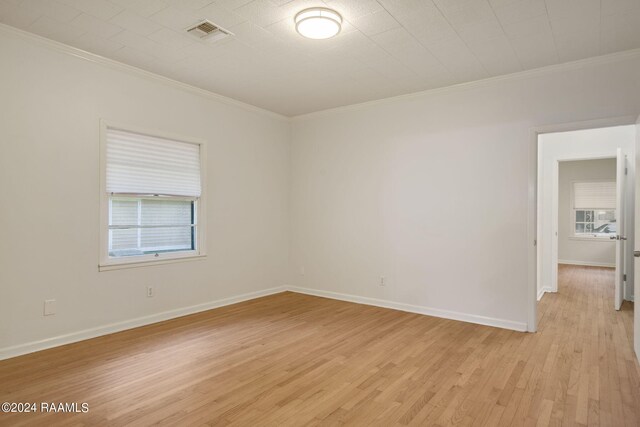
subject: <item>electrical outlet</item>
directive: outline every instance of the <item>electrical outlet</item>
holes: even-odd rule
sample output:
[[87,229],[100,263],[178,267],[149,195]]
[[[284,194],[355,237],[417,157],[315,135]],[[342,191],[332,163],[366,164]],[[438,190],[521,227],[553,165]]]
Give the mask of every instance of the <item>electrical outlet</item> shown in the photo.
[[43,315],[45,316],[54,315],[56,312],[56,302],[55,298],[50,300],[45,300],[44,303],[44,310]]
[[384,287],[386,285],[386,281],[384,276],[381,276],[380,279],[379,286]]
[[146,293],[147,297],[153,297],[154,295],[154,290],[152,286],[147,286],[146,289]]

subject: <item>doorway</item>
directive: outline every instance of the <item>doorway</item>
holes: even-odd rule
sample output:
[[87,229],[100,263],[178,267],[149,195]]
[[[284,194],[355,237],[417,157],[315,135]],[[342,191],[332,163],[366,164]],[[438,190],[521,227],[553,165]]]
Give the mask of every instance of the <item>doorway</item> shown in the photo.
[[[589,274],[598,275],[604,271],[614,287],[614,299],[613,306],[618,311],[621,306],[625,277],[624,254],[625,227],[622,227],[624,219],[618,209],[618,199],[624,200],[624,170],[621,179],[617,177],[618,161],[616,157],[598,159],[580,160],[562,160],[558,162],[557,203],[552,206],[553,223],[557,226],[552,237],[556,246],[553,250],[557,256],[552,265],[556,270],[552,275],[556,280],[552,285],[552,292],[556,292],[568,279],[567,275],[579,271],[589,279]],[[620,161],[623,168],[627,158],[622,157]],[[618,194],[618,184],[622,184],[620,193],[622,197]]]
[[[575,130],[539,132],[537,136],[537,238],[536,299],[540,300],[547,293],[559,292],[558,265],[569,266],[582,266],[586,273],[589,267],[614,269],[614,296],[611,309],[619,310],[624,300],[633,300],[634,275],[633,262],[633,236],[627,236],[625,230],[634,230],[635,168],[635,146],[636,130],[634,125],[625,125]],[[574,271],[566,268],[562,271]]]

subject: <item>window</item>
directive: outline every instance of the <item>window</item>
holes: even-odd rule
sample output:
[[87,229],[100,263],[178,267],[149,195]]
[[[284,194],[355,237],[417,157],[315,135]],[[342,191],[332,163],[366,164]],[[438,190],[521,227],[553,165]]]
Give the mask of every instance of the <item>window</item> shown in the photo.
[[173,198],[126,197],[112,196],[109,201],[109,226],[108,249],[110,257],[119,257],[182,251],[193,251],[196,247],[195,233],[197,225],[195,219],[195,200],[181,200]]
[[616,184],[612,181],[602,181],[598,182],[573,182],[573,209],[572,216],[574,235],[576,237],[592,237],[597,238],[608,237],[616,234],[617,229],[616,224]]
[[103,155],[102,170],[102,181],[103,229],[101,269],[123,264],[127,266],[140,263],[149,263],[202,256],[201,207],[201,182],[202,144],[180,139],[131,130],[121,127],[112,127],[103,123],[102,150]]

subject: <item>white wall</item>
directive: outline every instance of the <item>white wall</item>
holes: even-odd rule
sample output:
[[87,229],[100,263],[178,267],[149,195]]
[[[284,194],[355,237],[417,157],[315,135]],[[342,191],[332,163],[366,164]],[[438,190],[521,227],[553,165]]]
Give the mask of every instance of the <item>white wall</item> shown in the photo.
[[[7,348],[63,336],[87,330],[164,312],[285,285],[288,265],[290,127],[288,120],[228,104],[131,72],[124,72],[62,53],[6,31],[0,31],[0,207],[0,265],[0,355],[21,351]],[[99,118],[202,139],[208,142],[207,187],[207,260],[98,273],[99,249]],[[43,317],[43,300],[57,299],[57,315]],[[145,298],[145,285],[155,286],[155,297]]]
[[[362,301],[524,330],[526,319],[528,255],[533,238],[528,237],[531,128],[540,125],[640,113],[640,57],[636,53],[552,72],[534,73],[310,115],[289,121],[198,95],[162,81],[75,58],[5,31],[0,34],[0,180],[2,237],[0,241],[0,358],[12,351],[83,336],[82,330],[100,331],[196,305],[287,285],[333,296],[355,296]],[[98,122],[100,118],[209,140],[207,204],[207,260],[99,273]],[[42,302],[56,297],[59,311],[55,316],[42,317]],[[146,299],[144,289],[149,283],[156,287],[156,296]]]
[[[539,136],[538,174],[539,179],[538,193],[539,257],[538,292],[539,296],[542,292],[557,291],[557,265],[551,261],[559,256],[553,256],[553,251],[558,251],[557,237],[556,233],[559,229],[558,221],[562,219],[554,213],[559,211],[554,206],[558,201],[558,173],[560,161],[574,159],[602,158],[615,156],[618,147],[631,159],[635,159],[635,127],[631,125],[543,134]],[[627,178],[626,195],[628,201],[625,220],[626,229],[633,230],[632,213],[635,197],[635,164],[630,159],[627,163],[629,171]],[[627,272],[628,280],[625,289],[625,299],[632,299],[633,270],[629,268]],[[625,257],[628,266],[632,265],[632,243],[627,240],[628,249]]]
[[[292,130],[292,259],[291,284],[329,295],[391,302],[452,318],[463,312],[466,319],[516,328],[524,328],[527,321],[528,252],[535,238],[528,234],[531,129],[537,126],[619,116],[637,115],[640,110],[640,59],[637,54],[613,62],[591,64],[439,91],[295,118]],[[386,287],[379,286],[380,275],[386,277]]]
[[587,239],[574,237],[573,228],[572,186],[575,181],[600,181],[607,180],[616,181],[616,159],[598,159],[598,160],[564,161],[559,163],[558,232],[558,258],[560,263],[599,266],[615,267],[615,241],[608,239]]

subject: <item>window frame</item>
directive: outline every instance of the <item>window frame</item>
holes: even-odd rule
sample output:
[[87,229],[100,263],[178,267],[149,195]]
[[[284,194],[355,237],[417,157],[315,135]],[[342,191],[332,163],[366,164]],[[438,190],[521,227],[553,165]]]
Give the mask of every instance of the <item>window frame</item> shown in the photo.
[[[197,260],[206,258],[206,202],[205,198],[207,181],[206,176],[206,141],[194,138],[156,130],[145,129],[135,126],[100,119],[100,158],[99,162],[100,220],[100,240],[98,271],[106,271],[127,268],[131,268]],[[195,246],[194,250],[163,252],[156,254],[135,255],[123,257],[110,257],[108,252],[109,238],[109,206],[112,195],[108,194],[106,188],[106,166],[107,132],[108,128],[118,129],[123,131],[176,140],[182,142],[199,145],[200,167],[201,196],[197,198],[179,197],[174,198],[190,199],[195,202],[194,208],[196,217]],[[122,194],[123,197],[146,197],[150,195],[134,194]]]
[[[192,249],[168,249],[153,251],[147,251],[150,253],[139,255],[125,255],[118,257],[114,257],[110,255],[110,259],[122,259],[134,257],[137,259],[142,259],[142,257],[149,257],[158,258],[154,255],[168,252],[175,253],[193,253],[198,246],[198,239],[197,232],[199,227],[197,210],[198,206],[198,198],[182,196],[162,196],[140,195],[121,193],[120,194],[108,195],[108,202],[109,206],[108,211],[109,219],[108,224],[112,224],[113,206],[113,200],[124,200],[135,201],[137,205],[138,217],[138,222],[141,220],[142,208],[142,203],[146,200],[165,200],[189,202],[191,206],[191,210],[192,224],[189,225],[192,227],[191,234],[191,245]],[[137,238],[139,245],[141,240],[143,228],[154,228],[150,226],[145,227],[138,223],[137,233]],[[107,231],[112,231],[111,227],[118,227],[118,225],[109,225]]]
[[[582,234],[576,234],[576,211],[575,204],[574,183],[581,183],[608,182],[616,183],[616,179],[590,179],[588,180],[575,180],[571,181],[570,196],[570,207],[569,211],[570,221],[570,230],[569,239],[576,240],[583,240],[605,242],[612,242],[609,235],[598,236],[593,234],[584,233]],[[595,211],[600,210],[613,210],[609,208],[601,208],[592,207],[580,209],[581,210],[591,210]],[[614,214],[616,210],[614,207]]]

